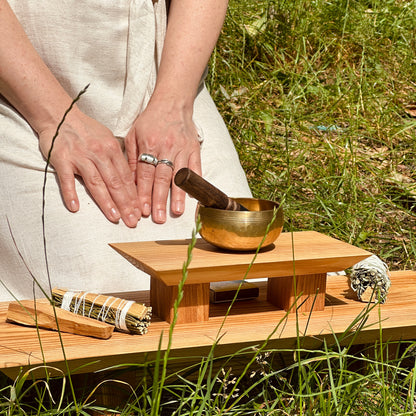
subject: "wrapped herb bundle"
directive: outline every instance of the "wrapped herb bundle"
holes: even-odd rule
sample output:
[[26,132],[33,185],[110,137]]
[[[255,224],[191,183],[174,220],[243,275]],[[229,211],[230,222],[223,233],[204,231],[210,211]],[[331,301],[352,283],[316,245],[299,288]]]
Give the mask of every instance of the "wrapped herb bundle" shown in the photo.
[[75,292],[56,288],[52,290],[52,296],[57,306],[77,314],[105,322],[115,326],[119,331],[142,335],[147,332],[151,319],[152,308],[135,302],[111,296],[95,294],[81,291]]
[[351,287],[356,293],[359,300],[367,302],[371,301],[376,302],[385,303],[391,283],[389,276],[388,266],[379,258],[373,255],[368,258],[354,265],[350,277],[350,283]]

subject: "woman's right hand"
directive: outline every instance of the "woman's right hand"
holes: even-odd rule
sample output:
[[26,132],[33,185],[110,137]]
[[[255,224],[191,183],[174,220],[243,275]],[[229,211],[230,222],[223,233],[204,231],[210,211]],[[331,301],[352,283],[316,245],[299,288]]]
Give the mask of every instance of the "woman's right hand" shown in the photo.
[[[70,211],[75,212],[79,210],[79,202],[75,187],[75,175],[80,176],[97,204],[108,219],[113,222],[117,222],[121,219],[130,227],[135,227],[141,216],[134,179],[119,143],[108,129],[95,120],[86,116],[75,105],[68,114],[56,140],[51,154],[50,163],[56,170],[65,204]],[[0,0],[0,24],[2,35],[0,39],[0,92],[22,115],[39,135],[41,153],[47,158],[56,129],[64,114],[71,104],[72,100],[43,61],[31,43],[6,0]]]
[[[128,227],[135,227],[141,216],[135,181],[119,142],[107,128],[95,120],[87,116],[75,106],[67,116],[54,143],[50,158],[50,163],[55,169],[57,173],[64,203],[70,211],[75,212],[79,210],[80,206],[75,187],[75,175],[81,177],[87,189],[108,220],[117,223],[121,218]],[[41,152],[47,158],[57,126],[53,126],[38,132]]]

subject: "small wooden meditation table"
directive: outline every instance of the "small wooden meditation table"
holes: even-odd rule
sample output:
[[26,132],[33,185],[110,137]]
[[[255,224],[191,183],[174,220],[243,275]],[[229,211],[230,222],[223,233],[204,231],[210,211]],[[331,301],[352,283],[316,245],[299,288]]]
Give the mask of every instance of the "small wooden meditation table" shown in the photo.
[[[370,256],[372,253],[317,232],[306,231],[304,232],[282,233],[271,247],[264,248],[256,255],[252,252],[236,252],[226,251],[215,247],[201,239],[197,240],[188,269],[188,274],[184,287],[184,294],[177,313],[177,323],[203,322],[209,320],[209,291],[211,282],[229,281],[256,278],[268,278],[267,289],[267,300],[279,309],[307,312],[312,310],[323,310],[325,305],[326,281],[327,273],[343,270]],[[178,286],[183,276],[183,265],[186,260],[190,240],[170,240],[111,244],[112,247],[137,267],[151,276],[150,298],[154,314],[168,322],[172,322],[174,315],[174,303],[178,295]]]

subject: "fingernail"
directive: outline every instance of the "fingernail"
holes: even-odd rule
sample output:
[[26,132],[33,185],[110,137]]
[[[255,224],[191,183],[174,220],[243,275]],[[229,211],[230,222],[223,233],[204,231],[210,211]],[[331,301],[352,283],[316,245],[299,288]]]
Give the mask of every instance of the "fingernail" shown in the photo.
[[128,215],[128,225],[133,227],[137,225],[138,218],[137,217],[137,216],[132,213]]
[[156,222],[161,223],[165,222],[166,218],[166,214],[164,210],[157,210],[156,213]]
[[151,212],[151,209],[150,204],[146,203],[145,203],[143,207],[143,215],[145,216],[149,216]]
[[114,220],[119,220],[120,217],[116,209],[113,207],[112,209],[111,207],[110,213],[111,211],[111,215]]
[[182,213],[184,209],[184,205],[183,201],[176,201],[174,205],[174,211],[176,214],[180,214]]
[[70,203],[70,210],[74,212],[77,210],[77,205],[75,200],[71,200]]

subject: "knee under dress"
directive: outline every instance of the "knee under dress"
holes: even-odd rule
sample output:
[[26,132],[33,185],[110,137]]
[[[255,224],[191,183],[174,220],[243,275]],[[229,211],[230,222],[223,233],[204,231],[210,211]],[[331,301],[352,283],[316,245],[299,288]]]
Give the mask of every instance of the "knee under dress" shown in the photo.
[[[153,89],[166,27],[166,9],[164,1],[140,0],[42,0],[9,0],[10,4],[38,52],[69,94],[74,97],[89,83],[88,89],[77,104],[87,114],[104,124],[118,137],[124,137],[135,118],[144,108]],[[135,229],[130,229],[122,223],[114,224],[107,220],[91,198],[80,180],[75,181],[81,209],[76,213],[68,212],[63,203],[54,171],[51,167],[48,173],[46,188],[45,221],[47,255],[52,286],[101,293],[140,290],[149,288],[149,277],[131,264],[110,247],[108,243],[189,238],[195,226],[195,201],[188,197],[184,215],[180,217],[169,216],[165,224],[157,225],[149,218],[142,218]],[[0,95],[0,300],[32,298],[33,294],[33,276],[46,291],[49,287],[43,246],[42,223],[42,187],[46,163],[39,150],[37,136],[25,120]],[[194,106],[194,120],[204,139],[201,149],[203,177],[232,196],[250,196],[250,190],[228,131],[202,81]]]

